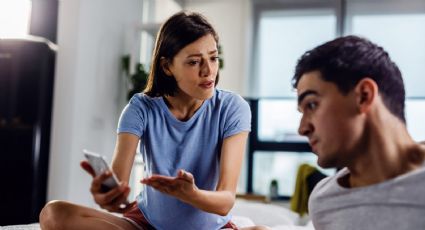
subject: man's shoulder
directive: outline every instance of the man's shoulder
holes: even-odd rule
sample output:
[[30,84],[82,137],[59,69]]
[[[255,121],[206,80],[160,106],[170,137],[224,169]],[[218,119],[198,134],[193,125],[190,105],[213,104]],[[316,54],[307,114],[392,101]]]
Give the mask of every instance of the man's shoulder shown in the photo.
[[[347,188],[340,184],[340,180],[351,172],[346,168],[342,169],[336,174],[320,181],[315,187],[310,197],[310,203],[314,206],[319,203],[323,204],[324,201],[334,201],[330,203],[339,203],[339,206],[346,202],[353,201],[361,203],[368,200],[376,202],[385,202],[386,198],[381,196],[385,192],[388,196],[397,197],[397,199],[406,203],[411,203],[411,201],[424,196],[421,194],[425,193],[425,180],[423,180],[425,173],[425,165],[424,165],[418,169],[383,182],[363,187]],[[346,201],[341,201],[340,199],[344,199]],[[402,192],[398,192],[401,188]],[[425,198],[421,200],[425,202]]]
[[333,175],[325,178],[320,181],[314,188],[310,196],[310,204],[311,202],[314,206],[314,203],[320,202],[319,203],[323,202],[323,199],[334,197],[334,195],[344,190],[338,183],[338,179],[342,177],[343,177],[349,173],[349,171],[347,168],[343,168]]

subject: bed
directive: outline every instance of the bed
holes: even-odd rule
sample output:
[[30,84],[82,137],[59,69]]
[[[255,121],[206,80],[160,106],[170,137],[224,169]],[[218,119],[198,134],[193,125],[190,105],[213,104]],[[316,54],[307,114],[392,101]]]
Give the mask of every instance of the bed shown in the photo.
[[[259,225],[267,226],[274,230],[315,230],[308,218],[299,218],[298,214],[290,210],[283,205],[279,205],[271,203],[267,203],[256,201],[252,201],[241,199],[237,199],[234,207],[231,212],[235,224],[240,227],[245,227]],[[0,227],[1,230],[40,230],[39,224],[35,223],[34,224],[6,226]]]
[[268,226],[272,229],[281,230],[304,229],[305,230],[314,230],[311,222],[307,216],[300,218],[298,214],[290,210],[286,206],[288,205],[281,204],[267,203],[256,201],[251,201],[242,199],[238,199],[234,207],[231,212],[233,216],[233,220],[238,226],[243,227],[251,226],[256,225]]

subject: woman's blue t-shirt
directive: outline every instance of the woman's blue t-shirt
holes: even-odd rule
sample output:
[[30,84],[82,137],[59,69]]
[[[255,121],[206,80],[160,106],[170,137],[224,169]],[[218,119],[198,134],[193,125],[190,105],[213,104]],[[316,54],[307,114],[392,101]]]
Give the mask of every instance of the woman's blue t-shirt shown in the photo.
[[[188,121],[180,121],[171,113],[162,97],[153,98],[143,94],[136,94],[124,109],[119,120],[118,133],[125,132],[135,134],[141,138],[140,147],[148,174],[152,173],[170,176],[176,176],[179,169],[183,169],[193,174],[195,179],[195,183],[198,188],[205,190],[215,191],[219,176],[220,151],[223,140],[228,137],[244,131],[250,131],[251,117],[249,105],[242,97],[230,92],[216,89],[212,98],[206,100]],[[146,218],[158,230],[181,229],[219,229],[230,220],[230,215],[221,216],[200,210],[171,196],[161,193],[147,185],[138,197],[138,205]]]

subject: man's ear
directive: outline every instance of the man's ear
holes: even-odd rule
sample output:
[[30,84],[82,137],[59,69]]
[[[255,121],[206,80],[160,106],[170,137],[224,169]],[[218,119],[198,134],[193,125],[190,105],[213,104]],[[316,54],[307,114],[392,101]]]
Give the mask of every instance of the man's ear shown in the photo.
[[355,91],[357,98],[357,103],[361,112],[367,112],[370,108],[372,104],[375,100],[378,95],[378,87],[376,83],[373,79],[369,78],[365,78],[361,80],[360,80],[355,87],[354,91]]
[[160,61],[160,65],[164,72],[167,76],[173,76],[172,72],[171,72],[169,64],[170,64],[168,60],[164,57],[161,57]]

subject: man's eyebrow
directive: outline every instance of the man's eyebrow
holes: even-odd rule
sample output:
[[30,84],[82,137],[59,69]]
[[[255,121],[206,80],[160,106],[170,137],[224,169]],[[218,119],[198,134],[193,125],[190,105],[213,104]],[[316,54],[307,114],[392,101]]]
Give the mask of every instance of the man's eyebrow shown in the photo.
[[315,91],[313,90],[306,90],[305,92],[301,93],[298,97],[298,106],[300,105],[306,96],[311,95],[317,95],[319,94]]

